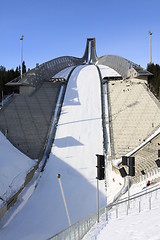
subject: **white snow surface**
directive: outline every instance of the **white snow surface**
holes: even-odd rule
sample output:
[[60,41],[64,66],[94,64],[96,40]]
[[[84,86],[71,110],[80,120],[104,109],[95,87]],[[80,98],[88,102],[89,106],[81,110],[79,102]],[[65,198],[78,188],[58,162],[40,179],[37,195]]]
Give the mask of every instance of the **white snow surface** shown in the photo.
[[0,196],[4,201],[5,202],[8,198],[11,195],[18,191],[19,189],[23,184],[25,180],[26,174],[32,169],[35,164],[35,162],[27,157],[12,145],[0,131]]
[[[45,240],[69,226],[59,185],[57,174],[61,173],[61,179],[70,217],[72,224],[96,211],[97,210],[96,201],[97,194],[96,183],[96,158],[95,154],[103,154],[103,143],[101,112],[100,81],[96,67],[92,65],[87,66],[80,66],[75,69],[72,74],[68,84],[60,118],[57,129],[56,138],[51,153],[44,171],[36,188],[34,178],[31,183],[22,193],[19,198],[19,202],[9,210],[0,223],[0,240]],[[100,223],[95,225],[84,238],[84,240],[156,240],[160,240],[160,207],[159,205],[160,193],[152,198],[152,210],[148,211],[148,197],[144,197],[142,206],[146,206],[141,213],[138,213],[138,205],[134,206],[127,217],[126,212],[125,205],[118,209],[119,217],[115,218],[115,207],[109,212],[109,221],[105,222],[105,216],[102,216]],[[1,133],[0,136],[1,157],[10,152],[10,156],[15,159],[21,159],[17,164],[20,169],[21,162],[23,171],[26,165],[26,170],[32,167],[33,162],[24,156],[19,157],[19,151],[12,146],[7,141]],[[108,189],[107,194],[111,200],[119,191],[123,184],[123,179],[112,171],[111,162],[108,166]],[[100,193],[100,208],[106,205],[106,194],[104,181],[99,181]],[[103,72],[103,77],[110,75],[110,69],[99,67]],[[17,170],[17,166],[13,167],[10,162],[7,166],[7,171],[12,172],[12,168]],[[145,186],[135,186],[131,194],[137,192]],[[68,69],[66,74],[65,70],[62,75],[68,75]],[[13,180],[16,176],[14,172]],[[24,182],[22,178],[19,182]],[[1,171],[0,176],[4,174]],[[13,151],[9,150],[13,147]],[[21,176],[21,168],[19,173]]]
[[[96,168],[97,162],[96,154],[103,154],[103,139],[101,111],[100,81],[97,68],[91,65],[77,67],[73,72],[69,81],[67,88],[60,118],[58,124],[55,141],[47,164],[45,170],[35,191],[23,207],[12,220],[1,228],[0,235],[0,239],[10,240],[11,239],[21,240],[34,239],[46,239],[69,226],[69,225],[57,176],[59,172],[61,175],[61,179],[71,221],[72,224],[95,212],[97,208],[97,191],[96,186],[97,182],[96,178],[97,172]],[[99,181],[100,197],[100,207],[104,207],[106,203],[105,180]]]
[[122,76],[113,69],[107,66],[102,65],[98,65],[98,67],[99,67],[101,72],[102,78],[107,77],[120,77]]
[[[130,206],[130,210],[129,208],[127,216],[127,203],[124,203],[117,208],[118,214],[116,218],[116,207],[112,207],[114,208],[109,211],[109,219],[107,222],[105,219],[105,215],[102,216],[99,223],[94,226],[85,236],[83,240],[124,240],[159,240],[160,238],[160,190],[151,193],[153,194],[148,193],[148,194],[136,199],[136,200],[131,201]],[[133,187],[133,191],[131,189],[132,195],[134,192],[138,192],[144,187],[145,183],[143,181],[140,186],[138,185]],[[140,210],[139,213],[139,204],[141,204]],[[150,203],[151,205],[151,210],[150,207]]]
[[66,68],[62,70],[52,77],[55,78],[63,78],[67,79],[70,72],[74,67],[75,66],[71,66],[71,67]]

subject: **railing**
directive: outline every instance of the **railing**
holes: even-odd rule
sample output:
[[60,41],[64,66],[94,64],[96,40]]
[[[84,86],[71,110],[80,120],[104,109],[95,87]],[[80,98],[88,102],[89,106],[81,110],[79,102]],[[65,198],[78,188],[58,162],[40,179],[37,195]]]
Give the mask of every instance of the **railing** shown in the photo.
[[[108,205],[106,209],[106,213],[112,208],[113,212],[112,210],[111,216],[112,214],[113,216],[115,211],[115,217],[118,218],[120,214],[121,215],[128,215],[133,212],[135,213],[137,209],[137,213],[141,213],[139,212],[149,209],[147,210],[151,210],[152,208],[153,203],[158,197],[159,192],[160,194],[160,186],[155,186],[157,187],[146,188],[144,189],[139,193],[134,194],[128,198],[128,197],[122,199],[118,201]],[[108,216],[106,215],[106,220]]]
[[48,132],[48,134],[44,148],[44,150],[41,157],[42,163],[41,171],[43,171],[47,162],[49,155],[51,151],[52,145],[54,141],[55,136],[57,128],[57,124],[61,113],[61,109],[63,104],[64,96],[65,98],[65,93],[67,86],[67,84],[72,73],[75,70],[76,66],[74,66],[69,73],[67,77],[66,83],[64,84],[62,84],[57,101],[55,112],[51,121],[50,128]]
[[[59,233],[48,239],[49,240],[79,240],[83,238],[86,233],[90,230],[97,221],[97,213],[94,213],[94,214],[74,224],[65,230]],[[105,207],[101,209],[99,214],[100,216],[105,213],[105,209],[106,209]]]
[[0,109],[4,107],[3,106],[10,102],[13,98],[14,97],[14,93],[11,94],[7,96],[3,99],[2,100],[0,103]]
[[[128,197],[125,198],[114,202],[105,207],[100,210],[100,216],[104,214],[105,212],[107,221],[110,216],[110,212],[112,216],[112,218],[114,214],[117,219],[121,213],[122,216],[123,214],[127,215],[134,211],[135,212],[137,208],[137,213],[147,209],[150,210],[152,209],[152,205],[155,198],[156,200],[160,191],[160,186],[156,186],[156,187],[147,188],[138,193],[134,194],[128,199]],[[83,220],[76,223],[65,230],[59,233],[48,239],[49,240],[78,240],[82,239],[93,226],[97,221],[97,213],[94,214],[88,217]],[[146,200],[146,196],[148,196],[148,201]]]

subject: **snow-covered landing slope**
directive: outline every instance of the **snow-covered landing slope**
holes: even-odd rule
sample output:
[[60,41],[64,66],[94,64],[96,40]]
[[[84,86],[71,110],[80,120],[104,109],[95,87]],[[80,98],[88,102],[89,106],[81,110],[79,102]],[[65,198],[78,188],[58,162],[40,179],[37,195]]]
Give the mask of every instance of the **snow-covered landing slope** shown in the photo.
[[[58,124],[58,128],[56,134],[56,139],[52,151],[53,154],[60,163],[68,164],[67,168],[57,168],[57,173],[60,173],[62,177],[62,182],[66,195],[71,221],[73,223],[96,211],[96,154],[103,154],[103,138],[102,129],[101,108],[101,104],[100,81],[97,69],[95,66],[80,66],[75,69],[68,84],[60,119]],[[100,200],[101,208],[105,203],[105,190],[104,181],[100,181],[100,188],[101,194]]]
[[[55,140],[54,145],[52,149],[52,153],[58,158],[68,164],[90,182],[94,187],[96,182],[96,153],[103,154],[103,139],[102,130],[101,107],[100,82],[98,72],[95,66],[80,66],[74,71],[70,80],[67,88],[67,92],[65,97],[61,115],[59,122]],[[104,194],[104,181],[102,184],[102,191]],[[61,172],[61,169],[58,170]]]
[[[88,65],[90,66],[80,66],[75,69],[72,74],[68,84],[60,118],[59,121],[55,141],[46,167],[38,186],[27,203],[8,225],[6,224],[4,228],[0,230],[0,239],[4,240],[14,239],[19,240],[46,239],[51,236],[69,226],[60,189],[57,174],[60,173],[64,192],[72,224],[96,211],[97,207],[96,172],[96,154],[103,154],[103,137],[102,133],[101,104],[100,81],[96,66]],[[106,202],[105,191],[105,184],[103,179],[100,183],[100,207],[104,207]]]

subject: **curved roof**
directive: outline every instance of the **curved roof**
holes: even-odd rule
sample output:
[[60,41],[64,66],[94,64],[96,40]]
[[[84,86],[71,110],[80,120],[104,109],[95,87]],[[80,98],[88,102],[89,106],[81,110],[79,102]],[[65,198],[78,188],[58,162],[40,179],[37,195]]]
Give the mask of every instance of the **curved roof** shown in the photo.
[[6,84],[6,85],[13,86],[31,86],[36,88],[36,87],[40,85],[45,81],[50,79],[57,73],[66,68],[71,66],[75,66],[83,64],[93,64],[104,65],[109,67],[113,69],[121,75],[123,79],[131,77],[129,74],[129,69],[133,69],[135,73],[134,76],[137,77],[147,75],[151,75],[150,73],[138,65],[122,57],[121,57],[114,55],[105,55],[101,57],[97,57],[95,43],[95,38],[89,38],[87,39],[86,48],[84,54],[82,58],[75,58],[77,57],[67,56],[59,57],[44,63],[31,70],[24,74],[23,75],[22,79],[19,77]]
[[110,67],[117,71],[123,78],[127,78],[129,77],[128,73],[129,69],[133,69],[132,68],[137,72],[136,77],[147,75],[147,76],[152,74],[148,72],[148,71],[144,69],[139,65],[131,61],[119,56],[115,55],[105,55],[103,56],[98,58],[97,64],[105,65]]
[[31,70],[24,74],[23,75],[22,79],[19,77],[15,79],[8,83],[7,84],[7,85],[12,86],[12,85],[23,86],[27,85],[28,86],[36,87],[46,80],[48,80],[52,78],[55,74],[59,72],[65,68],[72,66],[78,65],[83,63],[83,59],[70,56],[62,56],[64,57],[59,57],[44,63]]

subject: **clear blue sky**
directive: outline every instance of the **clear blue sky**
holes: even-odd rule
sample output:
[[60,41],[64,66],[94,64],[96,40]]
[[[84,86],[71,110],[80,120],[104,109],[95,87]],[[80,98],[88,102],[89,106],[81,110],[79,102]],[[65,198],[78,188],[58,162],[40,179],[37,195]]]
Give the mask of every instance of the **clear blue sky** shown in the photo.
[[84,53],[87,37],[96,37],[96,43],[97,55],[100,56],[107,54],[115,54],[128,59],[146,68],[150,58],[149,45],[149,39],[148,28],[153,32],[152,39],[152,62],[160,64],[160,0],[136,0],[132,1],[128,0],[42,0],[1,0],[0,7],[0,64],[6,67],[7,69],[14,68],[20,64],[21,58],[21,51],[20,38],[22,34],[24,35],[23,46],[23,55],[27,68],[31,68],[35,67],[36,63],[42,63],[60,56],[70,56],[81,57]]

